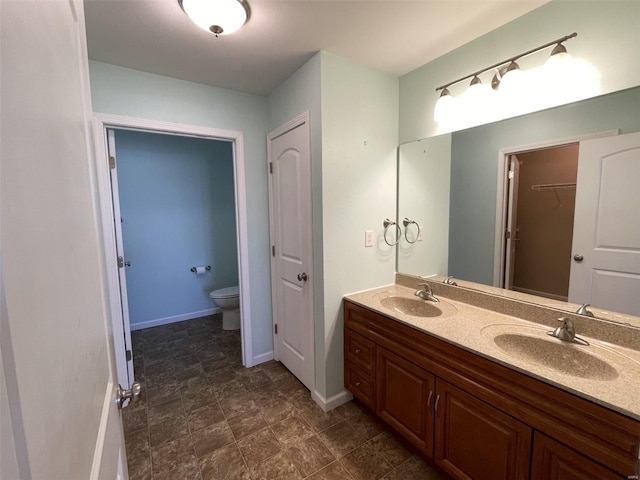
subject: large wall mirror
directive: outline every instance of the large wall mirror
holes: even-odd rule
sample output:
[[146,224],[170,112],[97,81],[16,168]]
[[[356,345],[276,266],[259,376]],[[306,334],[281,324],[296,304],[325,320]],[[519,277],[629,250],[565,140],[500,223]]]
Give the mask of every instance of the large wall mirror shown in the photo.
[[397,248],[397,271],[420,276],[442,275],[531,294],[554,302],[587,303],[602,309],[640,316],[640,132],[640,86],[548,110],[400,145],[398,155],[398,196],[397,215],[404,232]]

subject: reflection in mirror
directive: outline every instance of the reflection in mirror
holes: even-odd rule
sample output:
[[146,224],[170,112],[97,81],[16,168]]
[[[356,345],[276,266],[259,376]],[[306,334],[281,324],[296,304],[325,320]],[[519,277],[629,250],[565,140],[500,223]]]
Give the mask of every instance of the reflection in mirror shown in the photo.
[[[415,220],[421,227],[421,238],[411,244],[403,235],[397,250],[397,271],[417,275],[450,275],[463,280],[501,287],[512,282],[512,289],[574,304],[590,303],[596,307],[640,316],[640,207],[638,191],[640,184],[640,147],[633,146],[640,138],[640,125],[640,86],[569,105],[402,145],[398,154],[398,218]],[[517,188],[520,205],[509,198],[518,174]],[[507,212],[513,213],[514,223],[509,227]],[[600,263],[604,254],[609,255],[608,263]],[[610,146],[610,141],[622,142],[622,146]],[[616,153],[609,153],[602,148],[613,148]],[[618,141],[609,137],[618,132]]]

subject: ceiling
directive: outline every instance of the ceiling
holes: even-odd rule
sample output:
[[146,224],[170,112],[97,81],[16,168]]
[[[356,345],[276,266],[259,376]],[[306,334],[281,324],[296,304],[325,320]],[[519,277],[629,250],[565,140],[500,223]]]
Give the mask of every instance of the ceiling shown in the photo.
[[217,37],[196,27],[182,11],[177,0],[85,0],[85,10],[89,56],[93,60],[209,85],[266,96],[319,50],[324,50],[377,70],[400,76],[544,4],[547,0],[293,0],[250,0],[251,18],[243,28],[231,35]]

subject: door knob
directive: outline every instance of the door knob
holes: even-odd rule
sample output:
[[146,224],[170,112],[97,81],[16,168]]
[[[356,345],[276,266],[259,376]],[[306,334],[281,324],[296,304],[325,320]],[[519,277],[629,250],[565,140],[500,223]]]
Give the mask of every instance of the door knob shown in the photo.
[[573,259],[577,262],[581,262],[584,258],[582,254],[575,254],[573,257]]
[[131,265],[131,262],[129,261],[127,261],[123,264],[128,267],[132,266]]
[[303,273],[297,275],[297,279],[300,281],[305,281],[305,283],[308,279],[307,275],[304,271]]
[[[119,409],[121,409],[138,400],[140,396],[142,389],[141,384],[137,382],[133,382],[130,389],[123,389],[120,384],[118,386],[116,390],[116,403]],[[125,405],[124,404],[127,399],[131,401]]]

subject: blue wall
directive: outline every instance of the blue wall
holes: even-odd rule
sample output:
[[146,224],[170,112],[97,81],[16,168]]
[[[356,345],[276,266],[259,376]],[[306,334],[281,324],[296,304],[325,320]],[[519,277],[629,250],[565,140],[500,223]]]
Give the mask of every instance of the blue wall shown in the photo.
[[[197,316],[199,312],[212,308],[213,304],[208,295],[211,290],[238,284],[238,271],[232,146],[229,142],[120,130],[116,134],[116,151],[118,163],[118,177],[125,257],[132,265],[127,270],[127,285],[130,319],[133,329],[150,326],[149,322]],[[191,266],[211,265],[213,270],[202,276],[197,276],[190,271]]]

